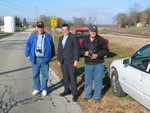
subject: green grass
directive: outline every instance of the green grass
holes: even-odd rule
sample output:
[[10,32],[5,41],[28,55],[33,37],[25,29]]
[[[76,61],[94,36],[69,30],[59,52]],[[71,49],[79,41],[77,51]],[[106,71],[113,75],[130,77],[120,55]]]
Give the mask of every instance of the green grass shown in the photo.
[[12,35],[15,33],[6,33],[8,34],[0,35],[0,38],[4,38]]
[[99,30],[98,33],[101,34],[108,34],[109,32],[110,31],[103,30]]
[[26,30],[28,28],[24,28],[20,27],[18,28],[16,28],[16,32],[21,32]]
[[[15,33],[8,33],[0,35],[0,39],[3,38],[13,35]],[[28,28],[16,28],[16,32],[21,32],[26,30]],[[2,31],[2,33],[3,33],[3,32]]]
[[133,30],[143,30],[150,29],[150,27],[138,27],[132,26],[134,27],[126,27],[122,29]]

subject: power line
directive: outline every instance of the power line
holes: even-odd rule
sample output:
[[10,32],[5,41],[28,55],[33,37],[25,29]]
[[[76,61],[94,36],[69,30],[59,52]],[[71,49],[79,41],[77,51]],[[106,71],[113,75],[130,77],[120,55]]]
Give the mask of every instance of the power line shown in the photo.
[[[36,20],[38,20],[39,14],[40,14],[38,8],[39,3],[40,5],[39,0],[32,0],[28,2],[24,0],[16,1],[18,0],[3,0],[1,3],[0,17],[1,16],[9,16],[7,15],[12,16],[16,16],[16,15],[20,17],[20,16],[23,17],[30,18],[30,21],[32,17],[33,18],[32,20],[36,18]],[[45,11],[46,11],[50,10],[46,7],[44,7]],[[34,2],[34,4],[31,3]]]
[[[16,8],[22,9],[26,9],[33,10],[33,6],[32,8],[30,3],[26,3],[26,5],[21,2],[16,1],[16,3],[12,0],[7,1],[7,0],[4,1],[6,2],[2,2],[8,5],[13,6]],[[17,4],[18,4],[18,5],[17,6]],[[25,6],[25,7],[24,8],[24,6]]]
[[[8,4],[1,4],[1,5],[3,8],[8,10],[9,9],[11,11],[24,12],[30,12],[30,13],[32,12],[27,9],[29,8],[24,8],[18,7]],[[1,10],[2,10],[2,9],[1,8]]]
[[[11,3],[9,0],[9,2],[5,0],[6,1],[1,2],[1,7],[2,7],[0,11],[0,16],[9,16],[7,15],[11,16],[15,16],[16,15],[21,16],[26,15],[24,17],[29,18],[33,17],[34,14],[35,16],[35,9],[33,7],[31,8],[32,7],[28,8],[30,7],[25,7],[24,5],[24,7],[21,5],[16,5],[19,3],[14,4],[16,3],[12,1]],[[28,5],[26,6],[32,6],[30,5],[32,4]]]

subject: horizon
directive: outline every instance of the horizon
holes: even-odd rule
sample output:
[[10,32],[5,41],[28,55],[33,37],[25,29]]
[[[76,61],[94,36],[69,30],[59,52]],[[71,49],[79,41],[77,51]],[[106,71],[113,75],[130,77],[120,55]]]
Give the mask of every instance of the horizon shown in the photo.
[[87,19],[89,17],[95,17],[96,19],[94,23],[95,24],[114,24],[114,18],[117,14],[122,13],[128,13],[130,8],[131,7],[135,4],[138,4],[140,8],[140,11],[142,11],[148,8],[149,8],[149,2],[148,0],[142,1],[144,0],[131,0],[133,1],[128,0],[124,1],[120,0],[112,0],[112,2],[108,1],[109,0],[101,1],[97,0],[93,1],[84,1],[86,0],[80,1],[78,0],[70,2],[69,0],[62,1],[60,0],[56,1],[42,0],[44,1],[38,0],[29,0],[23,1],[25,0],[20,0],[19,2],[16,0],[7,0],[3,1],[1,0],[1,4],[0,17],[9,16],[17,16],[22,19],[25,18],[26,18],[28,22],[35,22],[37,17],[39,17],[39,15],[43,15],[53,17],[59,18],[63,18],[64,20],[71,21],[73,20],[73,17],[83,17]]

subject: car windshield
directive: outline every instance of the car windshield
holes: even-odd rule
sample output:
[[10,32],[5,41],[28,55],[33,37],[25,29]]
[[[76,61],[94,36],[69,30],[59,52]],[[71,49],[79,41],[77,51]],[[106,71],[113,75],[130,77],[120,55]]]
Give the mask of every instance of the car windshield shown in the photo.
[[[150,44],[147,45],[143,47],[132,56],[131,65],[132,66],[139,69],[143,71],[146,71],[149,63],[150,63]],[[147,72],[149,72],[148,70]]]
[[82,38],[88,36],[89,34],[89,32],[87,31],[77,31],[77,36],[78,38]]
[[150,44],[147,45],[143,47],[138,51],[136,52],[134,56],[136,56],[136,58],[145,57],[149,57],[150,59]]

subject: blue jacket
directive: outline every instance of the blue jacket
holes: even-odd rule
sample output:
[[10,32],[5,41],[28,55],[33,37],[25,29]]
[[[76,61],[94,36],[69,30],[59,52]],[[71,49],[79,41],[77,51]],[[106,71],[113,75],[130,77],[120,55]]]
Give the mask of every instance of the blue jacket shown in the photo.
[[[55,52],[53,40],[50,34],[46,33],[45,31],[43,35],[45,36],[44,39],[44,62],[46,63],[50,62],[53,57],[55,56]],[[25,56],[28,57],[29,55],[30,59],[30,60],[32,63],[36,63],[35,60],[36,62],[35,48],[36,48],[37,36],[37,32],[33,33],[32,33],[28,39],[27,42],[25,52]]]

